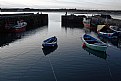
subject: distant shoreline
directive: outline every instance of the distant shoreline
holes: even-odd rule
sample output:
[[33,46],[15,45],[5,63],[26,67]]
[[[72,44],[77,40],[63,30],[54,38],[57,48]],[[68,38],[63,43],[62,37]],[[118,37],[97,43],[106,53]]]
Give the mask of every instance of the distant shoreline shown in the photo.
[[121,10],[85,10],[81,9],[83,10],[79,9],[38,9],[24,8],[0,8],[0,11],[3,12],[72,12],[84,14],[86,13],[86,14],[90,13],[99,14],[121,14]]

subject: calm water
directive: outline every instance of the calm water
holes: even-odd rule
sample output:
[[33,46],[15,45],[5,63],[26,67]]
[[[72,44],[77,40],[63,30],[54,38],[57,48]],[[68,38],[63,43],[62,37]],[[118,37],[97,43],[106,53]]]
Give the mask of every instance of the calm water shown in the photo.
[[[44,26],[24,33],[15,34],[1,35],[0,38],[0,81],[121,81],[121,40],[107,41],[109,40],[104,39],[103,41],[110,45],[107,50],[106,53],[107,54],[103,53],[89,49],[88,48],[84,49],[82,47],[82,42],[81,37],[84,32],[85,32],[83,28],[83,27],[74,28],[66,27],[62,27],[61,24],[61,15],[64,13],[49,13],[49,22],[48,26]],[[59,46],[54,49],[50,50],[43,50],[41,45],[43,40],[52,36],[57,36],[58,40],[58,45]],[[88,33],[94,36],[97,37],[95,33],[94,32],[93,32]]]

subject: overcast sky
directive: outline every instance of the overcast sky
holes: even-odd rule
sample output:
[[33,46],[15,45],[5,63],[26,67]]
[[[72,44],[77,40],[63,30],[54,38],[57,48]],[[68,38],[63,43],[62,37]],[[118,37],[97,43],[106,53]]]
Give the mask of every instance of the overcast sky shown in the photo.
[[121,1],[119,0],[0,0],[0,7],[3,8],[27,8],[25,7],[34,8],[70,8],[85,9],[112,9],[121,10]]

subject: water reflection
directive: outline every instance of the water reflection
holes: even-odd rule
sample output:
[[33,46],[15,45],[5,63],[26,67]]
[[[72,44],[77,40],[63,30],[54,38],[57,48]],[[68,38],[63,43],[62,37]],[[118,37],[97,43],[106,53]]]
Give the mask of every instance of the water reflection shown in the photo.
[[58,47],[58,44],[57,46],[45,48],[42,48],[43,52],[45,56],[55,51]]
[[0,47],[2,47],[8,45],[10,45],[8,44],[18,39],[21,39],[24,35],[23,31],[22,33],[14,33],[4,34],[0,34]]
[[63,23],[65,24],[61,23],[61,27],[65,29],[66,33],[69,27],[69,29],[74,29],[76,28],[77,29],[83,29],[84,26],[83,26],[79,24],[67,24]]
[[72,23],[69,24],[65,23],[61,23],[61,26],[67,28],[77,28],[82,29],[84,26],[80,24],[70,24]]
[[91,32],[91,30],[87,28],[84,27],[83,29],[86,34],[90,34]]
[[81,30],[84,26],[80,24],[73,24],[69,23],[71,24],[63,23],[60,25],[63,27],[76,28],[80,28]]
[[98,57],[106,60],[107,56],[106,52],[102,52],[91,49],[87,47],[83,49],[85,50],[90,53],[89,54],[89,55],[92,54]]

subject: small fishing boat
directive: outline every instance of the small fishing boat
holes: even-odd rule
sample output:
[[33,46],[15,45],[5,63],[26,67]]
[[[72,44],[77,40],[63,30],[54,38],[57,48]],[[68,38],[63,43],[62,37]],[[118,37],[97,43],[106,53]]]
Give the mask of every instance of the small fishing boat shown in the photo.
[[116,35],[119,37],[121,37],[121,28],[117,26],[110,26],[110,29],[114,31],[115,33],[116,31]]
[[52,47],[57,46],[57,40],[56,36],[49,38],[43,41],[42,46],[45,47]]
[[120,28],[117,26],[110,26],[110,29],[116,32],[120,32],[121,34],[121,28]]
[[16,32],[14,33],[21,32],[22,32],[26,30],[27,23],[21,20],[22,21],[17,21],[17,25],[13,25],[15,26],[11,27],[10,32]]
[[90,21],[91,23],[91,19],[87,18],[84,18],[83,21],[84,27],[89,28],[91,28]]
[[98,28],[95,26],[96,24],[93,19],[93,23],[91,18],[84,18],[83,21],[84,27],[94,31]]
[[113,38],[117,38],[117,33],[110,29],[109,26],[103,25],[99,25],[97,26],[97,30],[98,36],[100,36],[105,37],[110,39]]
[[83,46],[85,46],[92,49],[100,51],[104,51],[105,52],[107,48],[107,45],[101,41],[89,35],[85,34],[82,36],[82,39],[83,43],[84,41]]

